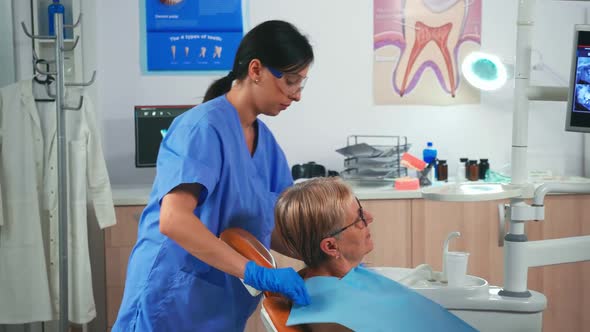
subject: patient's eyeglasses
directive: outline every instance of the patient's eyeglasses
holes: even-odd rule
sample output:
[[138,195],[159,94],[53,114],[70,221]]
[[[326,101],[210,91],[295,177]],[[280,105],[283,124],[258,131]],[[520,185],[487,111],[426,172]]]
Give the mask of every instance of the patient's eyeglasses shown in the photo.
[[358,228],[364,228],[368,226],[368,223],[364,215],[363,209],[358,198],[356,196],[355,199],[356,200],[359,207],[359,216],[355,221],[348,225],[336,231],[329,234],[328,233],[328,237],[333,237],[341,233],[347,229],[355,225],[362,220],[363,226]]
[[289,96],[295,95],[302,90],[305,86],[307,78],[295,73],[285,73],[272,67],[266,66],[273,76],[279,80],[284,81],[284,92]]

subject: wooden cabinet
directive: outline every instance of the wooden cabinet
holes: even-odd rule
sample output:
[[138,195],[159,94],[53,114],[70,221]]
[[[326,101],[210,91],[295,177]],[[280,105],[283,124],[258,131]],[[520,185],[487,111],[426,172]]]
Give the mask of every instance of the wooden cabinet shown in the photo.
[[122,299],[126,275],[128,259],[137,238],[138,222],[140,216],[143,210],[144,206],[118,206],[116,209],[117,224],[106,229],[105,234],[106,277],[107,327],[112,328],[117,316]]
[[[590,271],[590,261],[571,263],[529,269],[528,287],[544,294],[547,298],[548,306],[544,313],[543,324],[545,332],[560,331],[590,331]],[[545,220],[537,223],[529,223],[528,234],[529,240],[551,239],[575,236],[590,235],[590,195],[553,195],[545,197]]]
[[[484,278],[494,285],[503,285],[503,248],[498,245],[498,205],[508,201],[471,202],[467,203],[430,201],[419,199],[386,200],[361,200],[362,207],[374,214],[375,220],[370,226],[375,248],[365,259],[369,266],[383,266],[414,267],[423,263],[429,264],[436,270],[441,270],[443,245],[448,232],[460,231],[462,236],[451,241],[450,250],[470,252],[468,273]],[[588,331],[590,324],[590,276],[590,262],[584,262],[529,269],[528,288],[544,293],[548,300],[548,307],[544,314],[544,331]],[[107,315],[109,328],[114,323],[123,293],[127,261],[137,236],[137,221],[144,206],[122,206],[116,208],[118,224],[106,230],[105,236],[107,283]],[[545,222],[527,222],[527,233],[530,241],[571,236],[590,235],[590,195],[553,195],[546,198]],[[260,318],[259,308],[249,320],[246,328],[246,332],[265,331]],[[303,263],[273,252],[279,267],[290,266],[297,270],[303,267]]]
[[[444,240],[449,232],[460,231],[462,236],[453,240],[449,250],[470,252],[468,274],[479,276],[487,280],[490,284],[503,286],[503,248],[498,245],[498,205],[508,201],[471,202],[467,203],[449,202],[440,202],[417,199],[412,201],[412,267],[425,262],[440,271],[442,267],[442,253]],[[588,331],[590,324],[590,287],[586,281],[590,281],[590,261],[544,267],[530,268],[528,275],[528,288],[543,293],[547,298],[549,307],[544,311],[543,332],[561,331]],[[526,230],[529,241],[575,236],[590,235],[590,195],[553,195],[546,197],[545,220],[540,222],[527,222]]]
[[365,257],[365,263],[369,266],[386,266],[411,267],[412,263],[412,249],[411,200],[363,200],[361,203],[363,208],[371,212],[374,217],[374,221],[370,224],[371,234],[374,245],[374,250]]
[[412,200],[412,267],[425,263],[430,265],[437,271],[442,271],[442,257],[444,241],[450,232],[459,231],[461,236],[452,240],[449,247],[449,251],[464,251],[470,253],[468,264],[468,274],[482,277],[492,284],[501,284],[503,277],[503,250],[498,245],[498,204],[505,203],[501,201],[477,202],[462,203],[458,202],[442,202],[423,200]]

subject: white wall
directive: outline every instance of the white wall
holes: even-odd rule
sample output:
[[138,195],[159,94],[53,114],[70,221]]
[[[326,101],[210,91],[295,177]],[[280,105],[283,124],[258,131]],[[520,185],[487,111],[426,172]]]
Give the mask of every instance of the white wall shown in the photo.
[[3,87],[15,81],[15,73],[14,50],[13,33],[12,10],[12,3],[9,1],[0,2],[0,45],[3,45],[0,48],[0,87]]
[[33,57],[31,52],[32,46],[32,40],[24,34],[21,25],[23,21],[30,31],[32,26],[31,21],[31,4],[27,1],[22,1],[12,0],[12,22],[13,26],[12,30],[13,36],[13,44],[7,47],[3,42],[2,47],[6,47],[13,48],[14,56],[14,73],[16,81],[26,79],[30,79],[33,75],[32,61]]
[[[284,19],[293,23],[309,36],[314,46],[316,59],[301,101],[276,118],[262,118],[271,128],[282,145],[291,164],[314,160],[332,169],[342,170],[342,157],[333,150],[346,145],[346,137],[351,134],[406,135],[414,146],[411,152],[419,156],[426,141],[432,140],[439,149],[439,158],[449,160],[452,174],[459,158],[465,156],[472,158],[488,157],[493,169],[509,162],[512,130],[512,82],[498,92],[482,94],[482,104],[445,107],[419,106],[374,106],[372,100],[372,1],[302,0],[249,0],[250,26],[268,19]],[[103,120],[105,151],[112,183],[118,185],[151,183],[154,169],[135,169],[134,162],[133,106],[145,104],[187,104],[200,102],[208,84],[217,76],[187,75],[170,76],[140,75],[139,1],[103,0],[96,4],[96,51],[96,64],[99,75],[96,104]],[[582,161],[583,139],[581,134],[564,132],[565,102],[531,102],[529,137],[529,169],[551,169],[555,174],[582,175]],[[558,76],[568,79],[573,37],[573,23],[584,23],[584,9],[590,5],[573,2],[538,0],[533,48],[539,49],[532,61],[538,62],[538,54],[542,55],[544,64],[556,72],[557,76],[543,72],[533,72],[531,83],[541,85],[565,85]],[[483,0],[482,50],[493,52],[510,61],[514,61],[516,38],[516,0]]]

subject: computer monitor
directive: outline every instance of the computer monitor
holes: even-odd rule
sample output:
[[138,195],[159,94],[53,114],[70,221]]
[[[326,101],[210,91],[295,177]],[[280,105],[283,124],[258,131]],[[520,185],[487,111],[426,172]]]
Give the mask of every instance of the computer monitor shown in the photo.
[[590,25],[575,25],[574,42],[572,49],[573,51],[572,68],[570,72],[570,79],[566,123],[566,131],[585,132],[590,132]]
[[195,106],[196,105],[161,105],[159,106],[135,106],[134,112],[135,124],[135,163],[136,167],[155,167],[160,144],[174,118]]

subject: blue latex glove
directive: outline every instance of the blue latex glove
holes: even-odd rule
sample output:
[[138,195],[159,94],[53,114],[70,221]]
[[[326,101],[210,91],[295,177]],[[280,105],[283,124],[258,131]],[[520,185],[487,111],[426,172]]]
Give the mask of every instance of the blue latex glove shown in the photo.
[[258,290],[275,292],[283,294],[299,305],[304,306],[310,304],[310,298],[303,280],[295,270],[291,268],[277,268],[279,269],[261,267],[253,261],[249,261],[246,265],[244,276],[244,282]]

